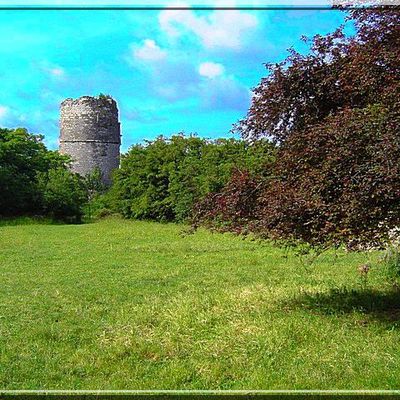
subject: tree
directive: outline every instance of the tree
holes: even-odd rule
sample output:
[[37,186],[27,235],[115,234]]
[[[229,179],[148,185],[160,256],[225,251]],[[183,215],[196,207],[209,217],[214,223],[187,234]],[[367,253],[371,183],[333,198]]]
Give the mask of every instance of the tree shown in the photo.
[[61,155],[57,152],[47,150],[43,142],[43,136],[30,134],[26,129],[19,128],[17,129],[0,129],[0,215],[12,215],[38,212],[39,208],[40,198],[37,188],[37,181],[36,177],[37,173],[44,172],[52,168],[65,167],[68,161],[67,157]]
[[[387,9],[357,9],[351,11],[347,19],[354,22],[358,33],[353,37],[345,37],[343,25],[333,33],[325,36],[317,35],[313,38],[309,54],[303,55],[291,49],[290,54],[283,62],[276,64],[266,64],[269,75],[261,80],[260,84],[254,89],[253,101],[245,118],[235,125],[234,129],[246,139],[253,140],[266,135],[279,142],[283,142],[287,137],[311,126],[316,123],[321,123],[323,119],[345,108],[362,108],[374,103],[395,104],[398,98],[399,82],[400,37],[399,6]],[[303,37],[304,42],[309,40]]]
[[269,141],[261,141],[255,145],[250,145],[243,141],[232,139],[220,139],[213,141],[199,138],[193,135],[188,137],[182,134],[173,136],[169,139],[160,137],[153,141],[133,146],[121,159],[121,168],[115,172],[113,185],[108,196],[111,208],[128,218],[147,219],[162,221],[183,221],[191,215],[194,204],[209,193],[219,192],[229,180],[234,169],[238,168],[243,170],[258,171],[264,170],[263,166],[273,160],[274,148]]
[[378,103],[361,109],[347,109],[325,119],[323,123],[317,124],[290,137],[284,145],[275,165],[275,178],[263,191],[258,199],[257,210],[257,222],[253,228],[261,232],[268,232],[275,238],[303,241],[315,245],[370,243],[378,244],[388,238],[389,230],[400,224],[400,108],[395,111]]
[[[350,11],[348,19],[354,22],[357,33],[352,37],[345,37],[343,26],[327,36],[316,35],[312,40],[309,54],[302,55],[292,50],[286,60],[278,64],[266,64],[270,74],[255,88],[253,101],[246,117],[234,127],[245,139],[253,142],[265,136],[276,142],[278,147],[272,178],[257,185],[257,198],[252,198],[245,222],[238,225],[260,235],[293,242],[300,241],[317,246],[354,242],[369,243],[386,241],[388,230],[400,224],[400,134],[399,130],[400,58],[400,7],[393,7],[388,9],[359,9]],[[210,218],[233,220],[229,196],[223,191],[217,200],[222,207],[205,204],[197,214],[209,223]],[[218,210],[217,215],[210,214],[210,209]],[[240,212],[244,207],[242,203],[235,211]],[[249,185],[254,186],[254,182],[249,179]]]
[[57,220],[62,220],[66,222],[80,222],[83,214],[83,205],[87,199],[87,193],[84,181],[79,175],[75,174],[64,168],[59,168],[55,169],[51,169],[47,172],[38,173],[38,185],[41,195],[41,204],[44,214],[48,215]]
[[61,155],[56,151],[48,150],[43,142],[43,136],[31,134],[24,128],[16,129],[0,129],[0,216],[30,215],[45,215],[69,222],[79,222],[82,216],[82,208],[87,199],[87,191],[95,190],[96,182],[95,175],[89,179],[87,188],[83,179],[69,171],[68,166],[70,161],[69,157]]

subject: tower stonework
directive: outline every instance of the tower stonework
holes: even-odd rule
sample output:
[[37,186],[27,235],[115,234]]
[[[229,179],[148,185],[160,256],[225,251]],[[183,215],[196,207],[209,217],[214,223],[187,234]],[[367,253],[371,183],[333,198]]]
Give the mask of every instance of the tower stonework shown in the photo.
[[60,153],[68,155],[73,159],[71,167],[72,171],[78,173],[83,176],[91,172],[97,167],[102,172],[103,182],[108,186],[111,182],[111,171],[119,167],[121,138],[117,104],[115,100],[108,96],[102,96],[96,97],[84,96],[77,99],[68,98],[61,103],[60,110]]

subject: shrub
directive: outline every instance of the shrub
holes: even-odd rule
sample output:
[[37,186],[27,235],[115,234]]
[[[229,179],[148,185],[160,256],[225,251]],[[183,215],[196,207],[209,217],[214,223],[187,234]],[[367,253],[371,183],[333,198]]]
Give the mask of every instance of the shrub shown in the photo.
[[86,217],[90,220],[94,216],[96,217],[99,210],[105,207],[103,195],[106,191],[106,187],[102,180],[102,174],[101,170],[97,167],[90,173],[86,175],[83,179],[87,196],[87,202],[84,207],[84,213]]
[[31,134],[24,128],[16,129],[0,129],[0,216],[5,217],[25,216],[49,217],[70,222],[80,222],[82,215],[82,210],[87,198],[91,198],[99,189],[99,175],[96,171],[84,180],[77,175],[68,171],[69,157],[60,154],[56,151],[51,151],[46,148],[43,142],[43,136]]
[[83,214],[83,205],[87,198],[87,194],[83,179],[77,175],[63,168],[51,169],[47,172],[38,174],[38,185],[40,189],[41,195],[42,208],[44,213],[56,219],[68,222],[80,222]]
[[274,149],[270,142],[264,140],[252,145],[235,139],[222,139],[211,141],[193,136],[176,135],[168,139],[161,137],[144,145],[135,145],[122,157],[120,169],[115,172],[113,185],[108,196],[110,208],[128,218],[147,219],[162,221],[183,221],[190,216],[194,204],[209,193],[219,192],[230,179],[232,172],[235,168],[257,172],[266,170],[264,166],[271,163],[273,159]]
[[86,219],[90,220],[94,218],[102,218],[113,214],[113,212],[110,208],[109,203],[108,196],[107,192],[103,193],[99,193],[90,199],[88,201],[84,206],[84,214]]
[[263,181],[259,176],[253,176],[247,171],[243,171],[235,170],[231,179],[227,185],[219,193],[210,193],[194,205],[194,212],[192,218],[192,224],[195,227],[202,224],[212,228],[216,228],[222,231],[232,231],[236,233],[247,233],[256,219],[256,208],[257,200],[259,196]]
[[400,145],[400,115],[398,111],[378,104],[364,109],[345,110],[308,129],[292,136],[280,148],[274,170],[275,177],[260,195],[257,206],[258,228],[263,232],[268,232],[276,238],[304,241],[315,245],[348,243],[377,244],[388,241],[390,228],[400,225]]
[[47,150],[42,141],[44,136],[31,134],[25,129],[20,128],[16,129],[0,129],[0,216],[12,216],[39,212],[40,202],[40,195],[38,192],[36,175],[40,172],[47,172],[50,168],[65,167],[69,158],[59,155],[58,152]]

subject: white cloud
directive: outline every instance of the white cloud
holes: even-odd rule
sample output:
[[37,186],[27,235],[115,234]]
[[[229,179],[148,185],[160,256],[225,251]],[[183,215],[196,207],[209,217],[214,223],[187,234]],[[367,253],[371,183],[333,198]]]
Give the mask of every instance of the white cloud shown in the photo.
[[153,39],[145,39],[142,46],[138,47],[134,45],[132,47],[134,57],[141,60],[146,61],[159,61],[166,58],[167,52],[159,47]]
[[65,74],[65,70],[63,68],[59,67],[53,67],[55,68],[50,68],[48,71],[50,74],[56,77],[63,77]]
[[258,21],[255,15],[234,10],[225,11],[216,11],[206,16],[200,16],[191,11],[185,10],[164,10],[159,15],[159,23],[162,30],[172,37],[176,37],[186,32],[195,34],[201,41],[204,47],[209,48],[226,48],[237,49],[241,48],[244,34],[258,25]]
[[3,119],[9,112],[9,108],[5,106],[1,105],[0,106],[0,119]]
[[46,60],[47,61],[42,61],[38,63],[38,67],[52,78],[59,79],[65,78],[66,73],[65,69],[58,65],[52,63]]
[[26,121],[27,121],[27,116],[24,114],[19,114],[15,109],[11,107],[12,108],[2,105],[0,105],[0,122],[4,124],[5,123],[10,126],[18,126]]
[[244,112],[247,110],[250,104],[250,92],[247,87],[238,82],[233,75],[229,76],[225,76],[210,80],[204,81],[200,89],[200,95],[202,102],[202,106],[203,110],[234,110]]
[[223,75],[223,74],[225,70],[223,65],[218,63],[209,62],[205,62],[200,64],[198,70],[200,75],[211,79],[221,75]]

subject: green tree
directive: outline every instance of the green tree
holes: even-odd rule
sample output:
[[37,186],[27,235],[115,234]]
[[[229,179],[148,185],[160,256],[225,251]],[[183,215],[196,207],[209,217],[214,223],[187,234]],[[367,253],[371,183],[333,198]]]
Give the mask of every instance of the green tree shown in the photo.
[[231,139],[207,140],[193,135],[189,136],[180,134],[173,136],[169,139],[160,136],[156,140],[133,146],[122,158],[120,169],[115,172],[113,185],[108,196],[111,208],[129,218],[148,219],[163,221],[182,221],[189,217],[196,202],[210,192],[218,191],[229,181],[232,171],[236,168],[247,170],[255,173],[261,170],[266,170],[262,166],[270,163],[274,156],[274,147],[266,140],[260,141],[256,144],[250,144],[240,140]]
[[80,222],[83,214],[83,205],[87,199],[87,190],[84,181],[80,176],[60,167],[56,169],[51,169],[46,172],[40,172],[38,175],[38,185],[41,195],[41,205],[44,213],[58,220],[63,220],[67,222]]
[[100,168],[96,167],[91,173],[87,174],[84,178],[84,183],[87,194],[87,203],[85,209],[85,213],[90,220],[94,213],[98,212],[104,204],[102,197],[106,191],[106,187],[102,181],[103,175]]
[[26,129],[19,128],[17,129],[0,129],[0,215],[15,215],[27,213],[35,213],[39,211],[40,199],[40,194],[37,187],[37,181],[36,177],[38,173],[47,171],[52,168],[65,167],[68,161],[68,157],[61,156],[58,152],[47,150],[43,142],[43,136],[30,134]]

